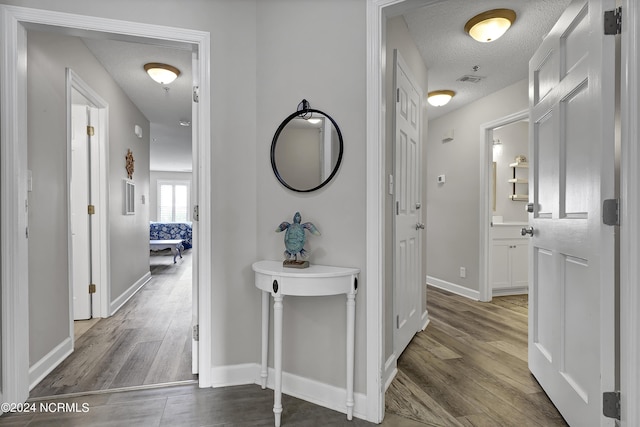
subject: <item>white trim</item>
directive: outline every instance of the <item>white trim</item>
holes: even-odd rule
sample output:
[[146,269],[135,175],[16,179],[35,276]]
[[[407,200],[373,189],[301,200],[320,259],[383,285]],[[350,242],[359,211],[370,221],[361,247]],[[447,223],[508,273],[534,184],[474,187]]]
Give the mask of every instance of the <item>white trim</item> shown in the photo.
[[31,390],[66,358],[74,351],[72,336],[66,338],[46,355],[32,366],[29,370],[29,390]]
[[28,398],[29,344],[28,281],[28,249],[26,236],[27,216],[25,212],[26,194],[27,137],[26,76],[22,71],[26,69],[26,30],[19,23],[4,5],[0,10],[0,147],[0,198],[3,202],[0,207],[1,263],[1,322],[2,380],[3,402],[22,402]]
[[[282,374],[282,389],[283,393],[287,394],[312,403],[321,406],[346,414],[347,413],[346,402],[347,393],[346,388],[338,387],[323,383],[308,378],[284,372]],[[367,398],[365,394],[356,392],[354,398],[353,416],[362,419],[366,419]],[[267,387],[273,390],[274,386],[275,371],[269,367],[268,372]],[[259,372],[259,367],[256,363],[257,368],[256,372]],[[260,382],[257,379],[256,384]]]
[[529,110],[525,109],[500,118],[480,125],[480,144],[479,148],[480,174],[480,185],[479,228],[480,232],[479,241],[479,252],[480,256],[479,269],[479,300],[485,302],[491,301],[492,294],[491,283],[491,262],[492,258],[491,237],[490,228],[491,230],[492,206],[491,202],[492,192],[490,191],[492,162],[493,157],[492,152],[493,134],[493,130],[499,127],[508,125],[529,118]]
[[493,289],[492,292],[492,296],[496,297],[497,296],[502,296],[519,295],[528,294],[528,286],[520,286],[522,287],[503,288]]
[[211,383],[211,387],[215,388],[239,385],[254,384],[260,384],[260,374],[261,366],[256,363],[247,363],[243,364],[231,365],[212,367],[210,371]]
[[151,273],[147,272],[112,302],[110,303],[109,312],[109,316],[114,314],[134,295],[145,285],[151,280]]
[[[337,387],[286,372],[282,372],[282,390],[285,394],[346,414],[346,388]],[[260,376],[261,365],[257,363],[247,363],[243,364],[212,367],[210,375],[213,388],[251,384],[260,385],[262,380]],[[354,393],[354,417],[366,419],[367,400],[364,393]],[[268,368],[267,388],[274,389],[275,372],[274,368]]]
[[426,310],[422,313],[421,320],[421,326],[422,324],[420,331],[424,331],[426,329],[430,322],[430,318],[428,315],[428,310]]
[[468,298],[476,301],[480,301],[480,295],[479,291],[473,290],[463,286],[449,282],[429,276],[427,276],[427,284],[434,287]]
[[383,337],[384,320],[383,315],[384,290],[383,286],[384,246],[383,232],[384,228],[383,218],[384,170],[384,146],[385,124],[383,87],[384,89],[383,63],[385,59],[382,53],[384,42],[384,30],[383,7],[399,2],[397,0],[367,0],[367,66],[366,87],[367,91],[366,132],[367,147],[366,154],[366,265],[365,277],[367,281],[366,286],[366,370],[367,420],[376,423],[381,422],[384,416],[384,391],[381,375],[384,350]]
[[[96,210],[92,223],[92,234],[98,237],[92,240],[92,249],[94,253],[92,259],[93,280],[97,287],[97,291],[92,298],[92,317],[109,317],[109,311],[108,302],[110,298],[110,249],[109,226],[109,163],[108,159],[109,147],[108,133],[109,123],[109,104],[96,92],[75,72],[68,67],[66,71],[67,90],[67,170],[67,185],[70,189],[71,181],[71,103],[72,89],[77,90],[98,109],[98,124],[93,124],[97,129],[96,139],[97,153],[92,153],[97,159],[97,170],[92,170],[92,197]],[[73,326],[74,319],[73,310],[73,284],[70,280],[70,333],[72,337],[74,333]],[[72,267],[71,222],[69,217],[69,272]],[[70,213],[70,192],[68,192],[68,208]]]
[[397,357],[395,352],[393,352],[386,361],[384,365],[384,391],[386,392],[393,380],[396,376],[398,372],[397,365]]
[[[209,185],[210,181],[211,142],[210,127],[210,36],[209,32],[156,25],[5,5],[0,5],[1,30],[0,45],[0,146],[0,196],[4,202],[1,207],[0,220],[2,267],[2,347],[2,380],[3,400],[15,402],[25,401],[28,396],[29,325],[28,318],[28,264],[25,216],[27,127],[26,90],[26,31],[22,23],[85,31],[94,31],[109,34],[117,34],[133,40],[144,39],[145,43],[178,47],[196,46],[200,58],[198,70],[192,70],[199,78],[200,95],[197,121],[198,127],[194,131],[198,136],[200,182],[208,184],[199,187],[200,225],[197,239],[200,243],[197,255],[199,259],[198,303],[200,316],[200,332],[199,361],[202,366],[211,366],[211,222]],[[199,377],[199,386],[210,386],[210,369],[203,369]],[[108,298],[100,302],[101,307],[108,308]]]
[[621,41],[621,139],[620,174],[621,178],[620,193],[621,202],[620,253],[620,372],[621,404],[621,427],[640,426],[640,348],[640,267],[637,262],[640,257],[640,188],[640,174],[637,167],[640,162],[640,131],[638,120],[640,113],[640,56],[638,52],[640,48],[640,8],[635,0],[622,0],[622,6],[624,14]]

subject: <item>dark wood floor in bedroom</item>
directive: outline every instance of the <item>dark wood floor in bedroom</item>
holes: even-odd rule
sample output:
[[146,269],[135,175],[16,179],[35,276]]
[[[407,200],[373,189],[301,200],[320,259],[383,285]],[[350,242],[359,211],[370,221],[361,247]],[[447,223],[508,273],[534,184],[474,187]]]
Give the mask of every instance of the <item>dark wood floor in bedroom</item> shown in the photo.
[[47,396],[188,380],[198,377],[191,374],[191,251],[187,250],[181,259],[174,265],[172,256],[168,253],[152,254],[150,258],[151,281],[138,292],[112,317],[99,320],[76,341],[75,351],[30,392],[31,397]]

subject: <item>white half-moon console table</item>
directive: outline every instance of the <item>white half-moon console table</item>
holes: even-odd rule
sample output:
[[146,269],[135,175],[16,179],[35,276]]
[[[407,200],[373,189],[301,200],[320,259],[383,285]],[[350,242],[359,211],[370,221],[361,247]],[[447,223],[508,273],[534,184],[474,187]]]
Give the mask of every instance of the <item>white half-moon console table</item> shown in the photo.
[[283,267],[282,261],[258,261],[251,266],[255,272],[255,286],[262,291],[262,336],[261,375],[262,389],[266,388],[268,372],[267,367],[269,319],[269,293],[274,297],[274,368],[275,372],[274,403],[275,426],[280,427],[282,408],[281,400],[282,386],[282,337],[283,315],[283,296],[300,296],[307,297],[346,294],[347,318],[347,341],[346,352],[347,372],[346,385],[347,395],[346,399],[347,419],[351,420],[353,416],[354,396],[353,388],[354,382],[355,308],[355,298],[357,291],[359,269],[317,265],[302,269],[289,268]]

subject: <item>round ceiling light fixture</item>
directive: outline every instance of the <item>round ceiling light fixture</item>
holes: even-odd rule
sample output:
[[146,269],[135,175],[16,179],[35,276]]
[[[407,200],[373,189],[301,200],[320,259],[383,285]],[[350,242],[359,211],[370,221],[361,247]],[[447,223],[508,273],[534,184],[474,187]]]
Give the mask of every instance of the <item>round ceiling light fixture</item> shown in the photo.
[[485,43],[495,41],[505,33],[516,20],[516,12],[510,9],[494,9],[479,14],[470,19],[464,26],[464,30],[475,40]]
[[175,80],[180,74],[180,72],[177,68],[167,64],[159,63],[148,63],[144,65],[144,69],[151,78],[158,83],[164,85],[169,84]]
[[446,105],[452,98],[455,94],[455,92],[451,90],[435,90],[437,91],[432,91],[428,93],[427,100],[431,105],[437,107]]

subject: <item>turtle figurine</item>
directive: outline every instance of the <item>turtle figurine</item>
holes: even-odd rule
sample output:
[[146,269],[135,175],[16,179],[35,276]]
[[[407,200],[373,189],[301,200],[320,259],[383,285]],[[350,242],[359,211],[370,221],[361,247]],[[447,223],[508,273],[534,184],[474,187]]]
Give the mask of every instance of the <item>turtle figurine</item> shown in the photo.
[[319,231],[312,223],[308,222],[301,224],[301,216],[299,212],[296,212],[293,217],[293,223],[283,222],[276,228],[275,232],[281,232],[286,230],[284,241],[286,249],[284,253],[287,259],[283,263],[284,267],[305,268],[309,266],[308,261],[304,261],[298,260],[298,255],[305,259],[308,255],[304,249],[304,245],[306,240],[305,229],[315,235],[320,235]]

